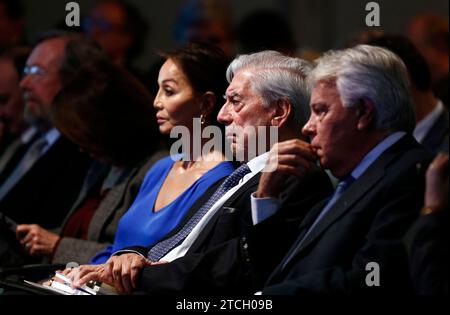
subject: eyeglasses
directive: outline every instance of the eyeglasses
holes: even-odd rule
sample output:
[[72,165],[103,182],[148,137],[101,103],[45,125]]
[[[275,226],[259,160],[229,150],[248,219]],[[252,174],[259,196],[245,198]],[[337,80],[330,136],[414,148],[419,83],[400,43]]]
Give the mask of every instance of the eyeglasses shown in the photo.
[[44,76],[48,73],[38,65],[33,65],[31,66],[25,66],[23,70],[23,74],[24,76],[27,75]]
[[25,66],[23,70],[23,77],[30,75],[31,77],[34,81],[38,80],[43,79],[49,75],[50,74],[58,73],[58,71],[51,71],[43,69],[41,66],[35,65],[31,65],[33,66]]

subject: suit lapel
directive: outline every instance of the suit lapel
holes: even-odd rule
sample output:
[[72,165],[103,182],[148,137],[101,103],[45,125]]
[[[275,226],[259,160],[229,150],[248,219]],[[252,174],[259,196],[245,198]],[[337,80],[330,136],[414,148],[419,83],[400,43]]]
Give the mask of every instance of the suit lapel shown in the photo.
[[81,188],[77,198],[68,214],[66,216],[61,226],[61,230],[63,228],[69,219],[72,215],[81,205],[85,200],[85,199],[93,187],[98,184],[100,180],[106,176],[109,169],[108,165],[95,161],[91,166],[85,178],[82,188]]
[[304,219],[301,223],[298,230],[298,236],[297,238],[289,250],[280,263],[269,278],[267,282],[268,284],[274,280],[274,276],[280,275],[283,269],[283,266],[287,263],[287,259],[295,252],[297,251],[298,244],[300,243],[304,236],[307,230],[307,227],[311,226],[318,215],[323,208],[326,204],[329,198],[327,198],[317,204],[310,210],[308,215]]
[[261,176],[261,173],[259,173],[255,175],[244,184],[226,201],[222,207],[229,207],[234,204],[234,202],[250,189],[257,187],[259,180]]
[[367,192],[371,190],[385,175],[384,167],[372,167],[367,171],[365,172],[361,178],[353,183],[342,195],[339,199],[317,225],[313,229],[311,232],[303,242],[301,247],[298,249],[299,251],[306,247],[325,231],[325,230],[339,218],[352,208],[355,203],[365,196]]
[[[249,190],[256,190],[257,185],[258,185],[261,174],[262,173],[258,173],[251,178],[234,193],[218,210],[213,216],[207,224],[194,243],[188,251],[192,252],[196,251],[199,246],[201,246],[213,231],[216,221],[220,218],[221,214],[221,210],[225,208],[235,208],[237,205],[235,203],[237,199],[242,197],[243,195],[248,193]],[[248,194],[248,195],[250,199],[250,194]]]
[[299,233],[302,233],[302,229],[303,230],[312,225],[314,221],[320,213],[321,211],[329,200],[331,198],[326,198],[317,204],[309,211],[308,215],[304,218],[299,227]]
[[124,199],[126,194],[126,190],[138,169],[134,169],[133,171],[128,174],[127,178],[123,182],[118,185],[114,186],[106,195],[104,199],[96,210],[89,226],[88,235],[88,239],[100,239],[100,235],[103,231],[103,227],[107,221],[113,213],[118,207],[120,202]]

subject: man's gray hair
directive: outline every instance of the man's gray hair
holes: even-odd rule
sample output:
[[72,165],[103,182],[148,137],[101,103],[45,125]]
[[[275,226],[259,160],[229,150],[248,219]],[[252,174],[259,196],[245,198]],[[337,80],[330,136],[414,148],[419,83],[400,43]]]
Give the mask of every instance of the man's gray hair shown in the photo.
[[308,83],[311,89],[319,82],[331,82],[335,84],[340,95],[343,106],[348,107],[354,106],[362,100],[371,100],[375,106],[375,128],[389,132],[402,131],[411,132],[415,126],[415,113],[409,85],[406,67],[398,56],[386,49],[380,47],[364,45],[359,45],[355,47],[343,50],[327,52],[317,60],[317,65],[308,77]]
[[263,51],[257,53],[242,55],[235,58],[228,67],[226,75],[229,83],[233,80],[235,74],[242,70],[248,70],[252,72],[252,88],[262,96],[263,106],[268,107],[276,101],[282,99],[286,99],[292,104],[294,113],[294,121],[296,125],[303,126],[308,119],[310,113],[309,109],[310,91],[306,82],[306,78],[312,68],[311,64],[304,60],[297,58],[289,57],[275,51]]

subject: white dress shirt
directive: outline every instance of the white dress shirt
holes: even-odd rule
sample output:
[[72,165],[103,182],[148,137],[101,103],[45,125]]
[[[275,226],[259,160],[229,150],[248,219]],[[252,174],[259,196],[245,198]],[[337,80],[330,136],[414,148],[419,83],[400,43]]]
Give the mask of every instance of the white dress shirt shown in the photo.
[[45,135],[46,140],[47,138],[47,144],[44,148],[43,147],[42,154],[45,154],[53,145],[59,138],[60,136],[60,132],[55,128],[51,128]]

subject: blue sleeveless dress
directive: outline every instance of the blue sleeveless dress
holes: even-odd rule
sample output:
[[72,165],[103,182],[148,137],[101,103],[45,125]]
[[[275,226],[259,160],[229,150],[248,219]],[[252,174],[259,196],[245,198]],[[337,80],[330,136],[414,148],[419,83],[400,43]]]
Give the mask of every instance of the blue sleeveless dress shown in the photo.
[[[223,162],[211,169],[195,182],[172,202],[161,209],[157,213],[153,211],[156,200],[159,192],[175,161],[170,156],[160,160],[148,171],[138,194],[133,204],[120,220],[115,237],[114,243],[95,255],[90,262],[92,264],[100,264],[106,262],[113,253],[125,247],[134,246],[149,246],[154,244],[160,240],[178,225],[189,209],[195,202],[208,188],[219,180],[230,175],[235,169],[231,162]],[[181,159],[181,155],[174,158],[176,160]]]

